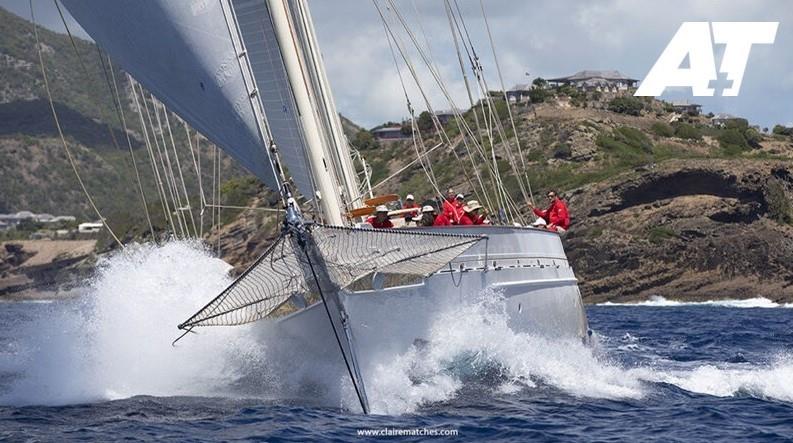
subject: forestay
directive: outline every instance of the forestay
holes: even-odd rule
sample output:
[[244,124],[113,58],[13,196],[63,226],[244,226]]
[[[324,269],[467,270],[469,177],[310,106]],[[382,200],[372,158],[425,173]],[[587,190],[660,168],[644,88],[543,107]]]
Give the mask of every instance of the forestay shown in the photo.
[[[315,225],[310,227],[310,234],[321,254],[326,268],[336,288],[323,288],[323,290],[339,290],[375,272],[407,274],[427,276],[437,271],[484,237],[479,236],[407,232],[395,230],[359,229]],[[184,329],[201,326],[236,325],[252,322],[290,309],[278,309],[295,299],[313,301],[319,299],[309,288],[315,287],[315,282],[307,282],[303,271],[309,265],[305,254],[294,242],[290,235],[286,234],[280,237],[251,267],[210,303],[178,327]]]
[[264,141],[258,126],[250,89],[246,84],[238,53],[232,40],[229,25],[233,21],[223,3],[218,1],[126,0],[101,1],[85,0],[63,0],[70,13],[102,48],[138,81],[174,112],[209,139],[227,152],[272,189],[279,189],[269,157],[268,141]]

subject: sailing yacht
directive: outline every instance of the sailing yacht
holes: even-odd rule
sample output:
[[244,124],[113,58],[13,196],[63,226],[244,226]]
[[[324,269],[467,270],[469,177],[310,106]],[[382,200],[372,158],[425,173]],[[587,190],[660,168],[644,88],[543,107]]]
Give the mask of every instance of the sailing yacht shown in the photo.
[[[558,233],[518,226],[461,226],[380,230],[357,227],[349,212],[364,205],[357,176],[325,72],[311,16],[305,0],[116,0],[109,2],[62,0],[74,18],[115,61],[169,108],[281,196],[286,213],[282,235],[247,271],[201,310],[178,326],[186,332],[200,326],[235,325],[261,320],[263,330],[284,338],[319,360],[328,359],[327,367],[336,366],[350,381],[364,414],[371,410],[366,388],[374,383],[373,368],[388,357],[422,344],[441,306],[460,304],[488,289],[499,293],[513,331],[587,340],[588,325],[577,282]],[[309,220],[298,203],[298,193],[303,196],[315,217]]]

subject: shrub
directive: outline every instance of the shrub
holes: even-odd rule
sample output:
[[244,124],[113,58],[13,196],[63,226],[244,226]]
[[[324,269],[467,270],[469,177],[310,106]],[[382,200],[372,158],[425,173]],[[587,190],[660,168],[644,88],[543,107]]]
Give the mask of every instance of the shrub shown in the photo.
[[627,96],[623,97],[617,97],[611,100],[608,104],[608,110],[613,112],[637,116],[639,116],[644,106],[643,102],[637,98],[632,96]]
[[652,131],[658,136],[663,137],[674,137],[675,133],[674,129],[669,125],[665,123],[661,122],[655,122],[651,127]]
[[781,224],[786,224],[793,225],[793,204],[787,196],[783,185],[777,179],[771,179],[766,185],[764,192],[768,207],[768,214],[771,219]]
[[422,132],[427,132],[432,131],[434,127],[434,123],[431,115],[428,111],[424,111],[419,114],[419,118],[417,119],[417,123],[418,129]]
[[572,150],[568,143],[560,143],[555,149],[553,154],[554,158],[561,159],[569,159],[572,155]]
[[[361,129],[355,135],[352,141],[352,145],[361,150],[366,150],[375,149],[379,147],[379,143],[369,130]],[[403,129],[404,132],[404,126]]]
[[701,133],[699,129],[692,125],[685,123],[679,123],[674,126],[674,135],[679,138],[685,139],[696,140],[701,138]]
[[531,103],[540,103],[545,102],[549,98],[551,94],[547,90],[538,88],[534,88],[529,91],[529,96]]
[[762,138],[761,134],[754,128],[748,127],[744,132],[744,136],[749,146],[756,149],[761,147],[760,142]]
[[729,155],[737,155],[749,149],[750,147],[746,139],[741,131],[737,129],[727,129],[722,131],[718,138],[721,148]]
[[653,144],[646,135],[636,128],[626,126],[622,126],[614,129],[614,135],[615,139],[637,149],[647,152],[652,152]]
[[778,124],[773,127],[772,133],[777,135],[792,136],[793,136],[793,127],[788,127],[781,125]]

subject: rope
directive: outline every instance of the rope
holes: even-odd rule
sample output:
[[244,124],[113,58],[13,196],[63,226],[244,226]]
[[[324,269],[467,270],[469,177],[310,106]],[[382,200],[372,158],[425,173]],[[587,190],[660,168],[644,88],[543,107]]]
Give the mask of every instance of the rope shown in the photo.
[[34,34],[36,42],[36,46],[45,88],[50,106],[57,130],[66,154],[73,171],[82,190],[91,207],[96,214],[105,226],[117,244],[122,248],[124,248],[123,244],[113,231],[99,210],[84,183],[80,175],[73,157],[67,143],[54,105],[54,101],[51,92],[41,49],[41,45],[38,33],[37,24],[35,17],[33,5],[33,0],[29,0],[29,4]]
[[[108,56],[108,63],[110,66],[110,70],[114,94],[114,105],[118,104],[117,111],[127,140],[128,148],[135,173],[136,182],[141,199],[146,219],[153,240],[155,237],[155,233],[148,208],[148,205],[143,188],[139,170],[132,146],[131,140],[123,111],[123,108],[114,72],[110,58]],[[105,66],[104,59],[100,53],[100,58],[105,75],[107,80],[107,70]]]
[[490,28],[488,19],[485,11],[484,2],[480,0],[480,6],[492,52],[500,84],[506,103],[510,122],[512,127],[519,156],[524,172],[524,174],[529,193],[530,201],[534,203],[534,200],[531,185],[520,141],[513,116],[510,102],[507,95],[502,73],[498,59],[494,41]]
[[[182,190],[184,195],[186,207],[186,211],[189,215],[194,235],[197,236],[198,232],[195,222],[184,177],[174,139],[168,115],[168,111],[163,104],[163,108],[166,125],[169,135],[174,155],[177,171],[178,169]],[[189,135],[188,140],[189,142]]]
[[[132,86],[134,102],[140,121],[141,126],[144,134],[144,139],[153,173],[157,182],[157,189],[162,208],[165,221],[169,223],[171,227],[171,232],[176,236],[176,230],[166,198],[164,186],[156,162],[147,126],[143,116],[143,111],[138,98],[138,94],[135,86],[137,82],[132,79],[131,75],[127,74],[128,80]],[[140,87],[141,91],[141,98],[144,99],[142,87]]]

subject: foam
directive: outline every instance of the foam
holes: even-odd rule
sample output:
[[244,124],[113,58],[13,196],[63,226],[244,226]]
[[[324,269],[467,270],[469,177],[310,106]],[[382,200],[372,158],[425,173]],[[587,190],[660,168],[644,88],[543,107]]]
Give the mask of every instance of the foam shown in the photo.
[[669,307],[692,306],[710,306],[736,308],[765,308],[788,307],[793,307],[793,304],[783,305],[762,297],[758,297],[746,299],[734,299],[714,300],[698,302],[687,302],[671,300],[661,296],[651,296],[648,300],[639,302],[620,303],[612,302],[606,302],[598,304],[598,306],[631,306],[654,307]]

